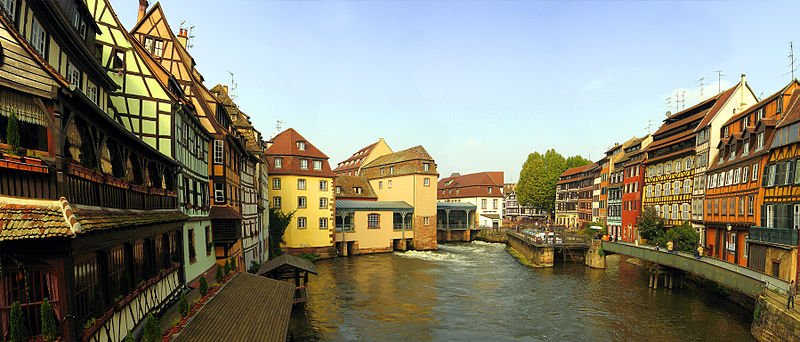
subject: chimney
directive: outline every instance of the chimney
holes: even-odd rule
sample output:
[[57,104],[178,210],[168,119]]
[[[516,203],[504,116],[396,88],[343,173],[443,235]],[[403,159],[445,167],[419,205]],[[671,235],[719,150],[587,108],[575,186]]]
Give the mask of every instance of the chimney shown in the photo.
[[186,48],[188,39],[188,32],[186,29],[182,28],[180,28],[177,37],[180,44],[185,48]]
[[741,74],[741,78],[740,85],[741,83],[740,96],[740,109],[744,109],[746,105],[745,99],[746,83],[746,76],[743,72],[743,74]]
[[146,13],[149,4],[147,0],[139,0],[139,4],[138,13],[137,23],[142,21]]

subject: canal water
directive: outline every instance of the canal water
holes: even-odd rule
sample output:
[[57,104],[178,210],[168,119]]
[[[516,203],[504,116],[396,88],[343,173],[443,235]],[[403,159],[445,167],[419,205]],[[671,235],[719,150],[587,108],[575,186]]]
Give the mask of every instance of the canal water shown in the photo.
[[334,259],[316,262],[319,275],[310,277],[309,301],[304,308],[298,307],[293,310],[289,333],[292,341],[512,341],[754,341],[749,332],[752,313],[710,292],[696,289],[652,290],[647,288],[647,277],[643,269],[616,256],[608,256],[608,268],[604,270],[589,269],[582,264],[558,264],[552,269],[530,269],[520,264],[505,251],[505,245],[480,242],[440,245],[440,251],[383,254]]

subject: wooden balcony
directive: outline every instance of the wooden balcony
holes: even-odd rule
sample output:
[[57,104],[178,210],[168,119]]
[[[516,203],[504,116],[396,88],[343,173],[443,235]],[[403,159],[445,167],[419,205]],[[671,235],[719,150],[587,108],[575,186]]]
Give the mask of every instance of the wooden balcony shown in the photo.
[[131,184],[122,180],[84,168],[78,165],[70,164],[64,177],[63,192],[71,204],[86,205],[109,208],[146,210],[165,209],[177,209],[177,195],[174,191],[170,191]]

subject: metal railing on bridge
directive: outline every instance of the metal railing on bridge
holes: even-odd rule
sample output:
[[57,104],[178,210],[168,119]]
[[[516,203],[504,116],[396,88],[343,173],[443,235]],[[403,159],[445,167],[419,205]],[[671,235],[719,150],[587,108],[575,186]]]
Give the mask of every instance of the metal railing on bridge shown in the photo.
[[513,236],[532,245],[551,245],[555,246],[557,245],[561,246],[566,245],[591,245],[591,238],[577,233],[569,232],[562,232],[544,233],[540,235],[517,231],[507,230],[505,234]]
[[749,231],[749,240],[769,243],[773,243],[791,246],[798,246],[798,230],[794,229],[764,227],[752,226]]

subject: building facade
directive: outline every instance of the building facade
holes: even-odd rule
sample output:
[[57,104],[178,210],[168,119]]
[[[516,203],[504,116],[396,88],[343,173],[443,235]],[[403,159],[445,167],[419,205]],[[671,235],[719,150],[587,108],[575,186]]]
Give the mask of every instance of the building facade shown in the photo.
[[537,209],[531,206],[525,206],[520,204],[517,199],[516,190],[516,183],[505,183],[503,189],[504,196],[503,215],[504,220],[511,222],[515,222],[541,220],[545,220],[549,218],[549,213],[543,210]]
[[[594,178],[591,171],[596,168],[596,164],[588,164],[588,165],[571,168],[566,170],[560,175],[557,183],[556,196],[555,224],[561,226],[569,228],[579,228],[587,219],[591,221],[592,209],[592,187],[594,182]],[[587,198],[587,190],[588,192],[588,201]]]
[[502,226],[504,205],[503,184],[503,172],[480,172],[478,173],[468,174],[462,175],[455,173],[448,177],[440,179],[437,187],[438,191],[437,196],[439,202],[467,202],[475,205],[477,222],[474,222],[476,227],[498,228]]
[[327,156],[294,129],[290,128],[275,136],[269,144],[266,152],[269,168],[268,172],[271,189],[270,194],[272,198],[271,207],[289,213],[294,212],[294,216],[285,231],[283,248],[291,254],[312,253],[325,257],[337,256],[334,247],[334,205],[333,186],[334,174],[330,168]]
[[634,143],[624,149],[627,159],[623,164],[624,172],[623,176],[622,199],[622,208],[621,221],[622,233],[620,239],[626,242],[634,242],[639,238],[637,226],[639,216],[640,217],[642,209],[642,198],[644,186],[644,174],[645,176],[644,162],[647,156],[645,152],[646,149],[652,141],[652,135],[649,135]]

